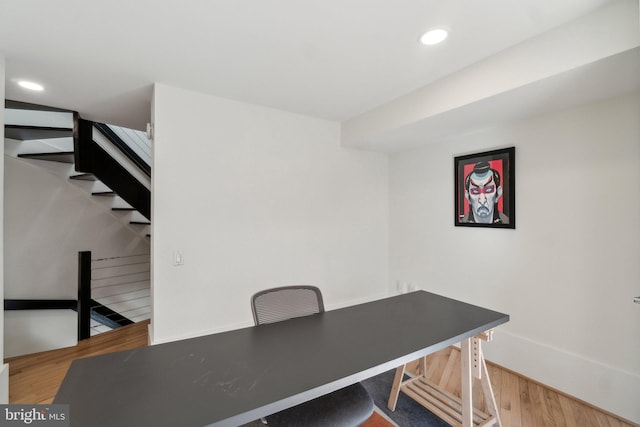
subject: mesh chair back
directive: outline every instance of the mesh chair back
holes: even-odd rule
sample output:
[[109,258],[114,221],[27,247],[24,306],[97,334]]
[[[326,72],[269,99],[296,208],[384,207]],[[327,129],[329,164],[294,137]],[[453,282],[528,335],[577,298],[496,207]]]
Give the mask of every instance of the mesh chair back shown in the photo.
[[251,298],[254,321],[256,325],[278,322],[284,320],[324,312],[324,307],[322,295],[318,288],[314,286],[287,286],[269,289],[257,293]]

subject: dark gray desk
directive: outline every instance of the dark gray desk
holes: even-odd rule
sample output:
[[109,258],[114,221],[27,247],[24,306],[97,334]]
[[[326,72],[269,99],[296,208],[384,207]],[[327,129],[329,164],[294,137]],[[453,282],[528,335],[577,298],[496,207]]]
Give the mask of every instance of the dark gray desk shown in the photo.
[[405,363],[464,340],[508,321],[507,315],[426,292],[420,291],[278,323],[254,327],[73,361],[53,403],[70,403],[71,427],[108,426],[154,426],[236,426],[292,406],[386,371]]

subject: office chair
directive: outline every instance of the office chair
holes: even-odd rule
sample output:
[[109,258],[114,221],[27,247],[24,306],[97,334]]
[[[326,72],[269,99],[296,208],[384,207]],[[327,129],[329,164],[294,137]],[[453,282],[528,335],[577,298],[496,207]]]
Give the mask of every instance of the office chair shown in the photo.
[[[354,427],[360,425],[370,417],[374,407],[372,400],[366,389],[359,383],[352,385],[296,406],[268,416],[264,421],[271,427],[328,427]],[[316,286],[284,286],[261,291],[252,296],[251,301],[253,317],[256,325],[278,322],[285,320],[324,312],[323,296]]]

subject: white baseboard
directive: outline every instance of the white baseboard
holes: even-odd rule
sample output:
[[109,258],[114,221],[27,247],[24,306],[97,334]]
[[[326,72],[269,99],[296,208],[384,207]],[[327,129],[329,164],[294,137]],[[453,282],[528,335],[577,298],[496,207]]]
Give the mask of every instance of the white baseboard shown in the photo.
[[351,306],[370,302],[390,297],[392,295],[386,292],[373,295],[371,295],[337,303],[327,303],[325,300],[325,310],[329,311],[343,308]]
[[205,329],[191,332],[187,334],[183,334],[179,336],[174,336],[166,338],[159,339],[155,338],[152,334],[154,330],[150,324],[149,337],[150,345],[154,345],[187,339],[229,331],[253,326],[253,322],[242,322],[240,323],[231,324],[220,327],[208,329]]
[[637,401],[640,394],[640,376],[569,352],[504,331],[496,328],[493,341],[483,346],[483,351],[487,359],[509,369],[582,400],[604,410],[636,423],[640,423],[640,406]]
[[[246,321],[232,324],[228,324],[221,327],[207,329],[191,332],[190,333],[166,338],[158,339],[153,335],[153,324],[149,324],[149,345],[155,345],[180,340],[187,339],[238,329],[254,326],[253,322]],[[326,306],[326,310],[332,310],[349,306],[381,299],[390,296],[386,293],[348,301],[337,304],[333,304]]]

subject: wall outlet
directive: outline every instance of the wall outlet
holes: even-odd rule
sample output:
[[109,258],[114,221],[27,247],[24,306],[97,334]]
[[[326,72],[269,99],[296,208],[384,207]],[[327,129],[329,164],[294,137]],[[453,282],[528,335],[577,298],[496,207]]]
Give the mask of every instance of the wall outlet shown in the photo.
[[410,283],[398,280],[397,283],[397,291],[401,294],[408,292],[410,284]]

